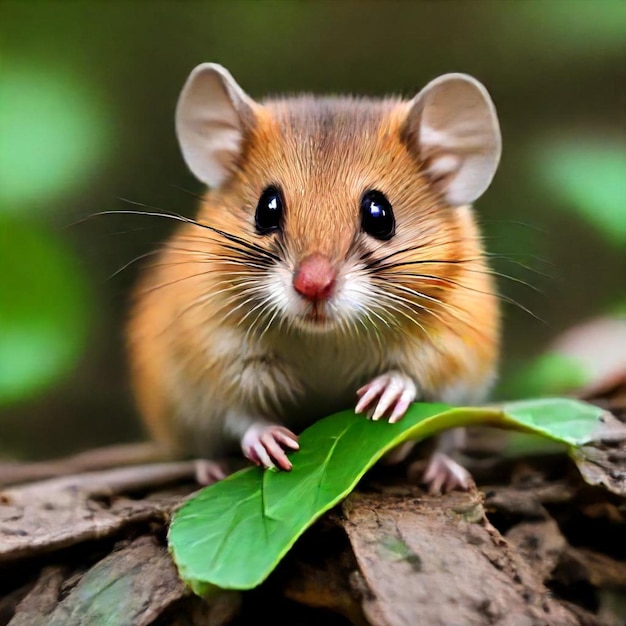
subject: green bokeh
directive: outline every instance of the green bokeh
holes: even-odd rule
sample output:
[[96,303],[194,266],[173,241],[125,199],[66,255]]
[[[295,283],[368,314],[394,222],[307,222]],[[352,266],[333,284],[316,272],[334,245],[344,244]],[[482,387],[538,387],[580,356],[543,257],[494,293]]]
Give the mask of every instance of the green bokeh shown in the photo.
[[626,243],[626,144],[604,143],[594,143],[570,140],[548,144],[537,160],[537,174],[543,181],[546,187],[560,199],[565,210],[572,210],[599,230],[607,240],[618,246]]
[[501,397],[514,398],[534,397],[567,394],[589,383],[591,373],[586,370],[584,363],[554,352],[546,352],[525,366],[519,368],[511,378],[503,383],[500,390]]
[[4,211],[23,212],[23,205],[28,202],[29,212],[49,209],[55,197],[76,187],[100,163],[106,147],[108,134],[104,123],[103,108],[98,99],[93,85],[43,66],[12,65],[9,71],[3,68],[0,95],[0,201]]
[[0,214],[0,318],[0,406],[12,403],[35,394],[55,382],[74,365],[85,342],[89,311],[85,279],[71,251],[60,238],[47,228]]
[[604,0],[600,2],[590,2],[586,0],[564,0],[566,1],[523,2],[517,3],[518,19],[512,32],[518,37],[526,35],[527,43],[530,36],[533,46],[547,49],[551,55],[561,60],[568,57],[581,57],[596,62],[598,58],[616,56],[623,54],[624,36],[626,29],[626,4],[621,0]]

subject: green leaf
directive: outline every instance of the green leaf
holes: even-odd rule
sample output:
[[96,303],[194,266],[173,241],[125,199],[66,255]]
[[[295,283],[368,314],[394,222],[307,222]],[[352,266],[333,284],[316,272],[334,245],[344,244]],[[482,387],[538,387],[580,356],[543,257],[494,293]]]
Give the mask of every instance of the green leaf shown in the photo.
[[389,450],[409,439],[420,440],[444,429],[475,424],[488,424],[540,435],[571,446],[581,446],[599,437],[604,426],[602,410],[589,404],[567,399],[543,399],[506,404],[502,407],[474,408],[455,408],[440,404],[413,404],[401,421],[395,424],[369,421],[347,410],[319,421],[300,434],[300,450],[291,456],[293,467],[291,472],[265,471],[255,467],[248,468],[200,491],[176,512],[169,530],[169,546],[181,576],[198,595],[208,595],[217,588],[248,589],[256,586],[264,580],[308,526],[351,492],[367,470]]
[[4,215],[0,215],[0,406],[18,401],[35,393],[54,383],[74,365],[85,343],[89,317],[86,281],[72,252],[55,233],[35,224]]

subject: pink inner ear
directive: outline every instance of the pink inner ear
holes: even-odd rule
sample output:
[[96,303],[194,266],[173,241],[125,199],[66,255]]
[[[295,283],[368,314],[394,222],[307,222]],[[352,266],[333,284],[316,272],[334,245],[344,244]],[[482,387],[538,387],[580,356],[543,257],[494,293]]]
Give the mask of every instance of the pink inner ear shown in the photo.
[[439,182],[450,176],[458,171],[461,165],[461,158],[457,155],[449,153],[444,153],[431,157],[425,163],[427,173],[434,182]]

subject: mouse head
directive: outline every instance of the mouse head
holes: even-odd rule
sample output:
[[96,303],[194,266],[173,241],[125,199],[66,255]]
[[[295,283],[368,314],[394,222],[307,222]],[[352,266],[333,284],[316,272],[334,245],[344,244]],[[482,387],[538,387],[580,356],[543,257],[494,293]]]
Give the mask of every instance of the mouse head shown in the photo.
[[495,109],[484,87],[469,75],[449,74],[433,80],[411,100],[295,97],[256,102],[245,93],[224,67],[205,63],[194,69],[182,90],[176,113],[176,129],[184,158],[192,172],[210,188],[198,221],[222,232],[225,250],[242,252],[241,262],[221,265],[239,291],[243,308],[256,307],[268,318],[289,321],[287,325],[312,330],[371,325],[389,328],[407,322],[416,323],[454,286],[455,263],[467,253],[466,240],[477,238],[467,223],[467,206],[485,192],[495,172],[502,148]]

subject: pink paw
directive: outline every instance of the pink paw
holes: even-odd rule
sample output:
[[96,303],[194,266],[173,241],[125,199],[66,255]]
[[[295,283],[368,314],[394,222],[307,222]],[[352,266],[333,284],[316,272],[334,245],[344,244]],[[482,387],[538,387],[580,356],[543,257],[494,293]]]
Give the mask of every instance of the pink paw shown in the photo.
[[201,485],[206,486],[219,481],[225,478],[225,473],[218,463],[203,459],[197,459],[195,462],[195,477],[197,482]]
[[296,435],[286,428],[278,425],[261,423],[250,426],[242,438],[241,445],[243,453],[247,458],[257,465],[261,465],[266,468],[279,468],[287,471],[292,469],[292,465],[285,453],[284,448],[288,448],[292,450],[298,450],[299,446]]
[[422,480],[428,487],[429,493],[434,494],[446,493],[455,489],[464,490],[468,490],[474,483],[472,476],[468,471],[445,454],[440,452],[435,452],[430,459]]
[[356,413],[367,412],[368,417],[373,420],[378,420],[384,415],[389,415],[389,423],[395,423],[403,417],[410,404],[415,400],[417,393],[416,386],[410,378],[396,371],[391,371],[376,378],[361,388],[357,392],[359,399],[355,409]]

